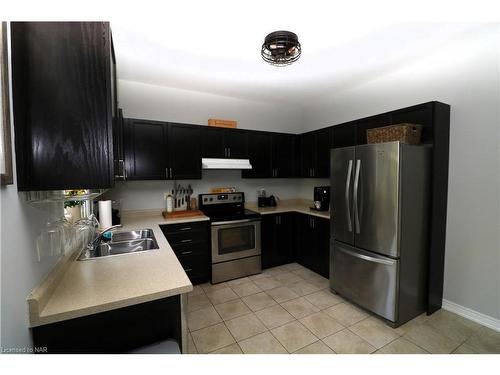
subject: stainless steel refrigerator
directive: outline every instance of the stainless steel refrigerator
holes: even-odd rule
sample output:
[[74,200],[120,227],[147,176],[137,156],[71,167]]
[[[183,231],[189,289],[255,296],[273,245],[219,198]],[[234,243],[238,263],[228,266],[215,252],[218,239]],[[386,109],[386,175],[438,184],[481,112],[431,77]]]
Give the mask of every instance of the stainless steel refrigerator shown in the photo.
[[331,150],[331,206],[330,281],[331,290],[360,306],[387,320],[392,326],[398,326],[425,311],[427,270],[427,255],[429,247],[430,171],[431,146],[420,145],[415,146],[391,142],[387,143],[356,146]]

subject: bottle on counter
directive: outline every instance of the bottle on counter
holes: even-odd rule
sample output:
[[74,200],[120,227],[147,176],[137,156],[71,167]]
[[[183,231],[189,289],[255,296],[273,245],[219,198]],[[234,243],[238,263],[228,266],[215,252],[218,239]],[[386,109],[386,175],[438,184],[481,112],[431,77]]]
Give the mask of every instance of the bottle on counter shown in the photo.
[[169,192],[166,199],[166,209],[168,213],[173,212],[174,208],[174,201],[173,197]]

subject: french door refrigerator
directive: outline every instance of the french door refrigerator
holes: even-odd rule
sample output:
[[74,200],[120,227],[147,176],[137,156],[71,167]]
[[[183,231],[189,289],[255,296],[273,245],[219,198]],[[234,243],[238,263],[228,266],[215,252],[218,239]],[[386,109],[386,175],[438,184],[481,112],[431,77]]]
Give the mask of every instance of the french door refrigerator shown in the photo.
[[398,326],[425,311],[427,268],[427,254],[429,246],[428,219],[430,204],[430,146],[424,145],[414,146],[393,142],[335,149],[331,150],[331,210],[332,214],[330,248],[330,289],[360,306],[380,316],[393,326]]

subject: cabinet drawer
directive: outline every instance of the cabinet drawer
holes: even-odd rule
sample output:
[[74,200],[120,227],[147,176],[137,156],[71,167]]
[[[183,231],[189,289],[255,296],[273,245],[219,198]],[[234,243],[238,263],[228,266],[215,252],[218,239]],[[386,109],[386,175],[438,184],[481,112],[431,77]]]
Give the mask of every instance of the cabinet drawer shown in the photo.
[[180,244],[172,246],[172,248],[177,257],[182,256],[190,255],[209,256],[209,246],[208,242],[194,242],[196,243]]
[[172,248],[176,247],[179,245],[193,244],[199,242],[208,242],[208,233],[205,231],[192,231],[188,232],[172,233],[165,236]]
[[208,221],[201,222],[192,222],[176,224],[172,224],[160,225],[160,227],[166,236],[172,233],[184,233],[194,231],[208,231]]

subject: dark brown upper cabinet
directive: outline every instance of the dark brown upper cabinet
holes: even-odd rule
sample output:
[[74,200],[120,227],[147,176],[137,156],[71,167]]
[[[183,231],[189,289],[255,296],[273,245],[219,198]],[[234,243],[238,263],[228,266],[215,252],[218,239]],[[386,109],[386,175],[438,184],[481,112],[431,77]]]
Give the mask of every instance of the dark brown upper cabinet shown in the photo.
[[353,146],[357,145],[356,130],[356,122],[350,122],[348,123],[341,124],[332,127],[333,139],[333,148],[339,148]]
[[292,134],[275,133],[256,131],[247,131],[248,143],[248,157],[252,166],[252,170],[242,170],[242,178],[281,178],[296,177],[296,140],[297,136]]
[[167,123],[163,122],[134,119],[125,119],[125,133],[124,146],[126,174],[126,180],[159,180],[168,179],[169,175],[167,159],[167,136],[168,128]]
[[297,177],[297,155],[298,153],[297,142],[298,137],[292,134],[274,133],[272,137],[272,177],[279,178]]
[[201,179],[201,166],[200,145],[201,127],[187,124],[170,123],[155,121],[135,119],[127,119],[125,129],[125,154],[126,180],[157,180],[180,179]]
[[201,154],[202,158],[226,158],[239,159],[248,158],[247,131],[239,129],[227,129],[205,126],[202,127]]
[[333,146],[332,135],[332,128],[328,127],[316,131],[305,133],[300,136],[300,153],[301,157],[300,168],[300,176],[304,177],[325,178],[329,177],[329,170],[330,150]]
[[200,150],[201,138],[201,127],[198,126],[174,123],[168,123],[168,157],[169,179],[201,179],[201,154]]
[[109,22],[11,22],[11,30],[13,102],[18,191],[74,189],[78,188],[99,189],[110,188],[114,185],[113,156],[113,114],[117,114],[114,70],[112,58],[112,43]]
[[252,166],[252,169],[246,170],[242,170],[242,178],[268,178],[272,177],[272,134],[268,132],[250,131],[248,134],[248,157]]

